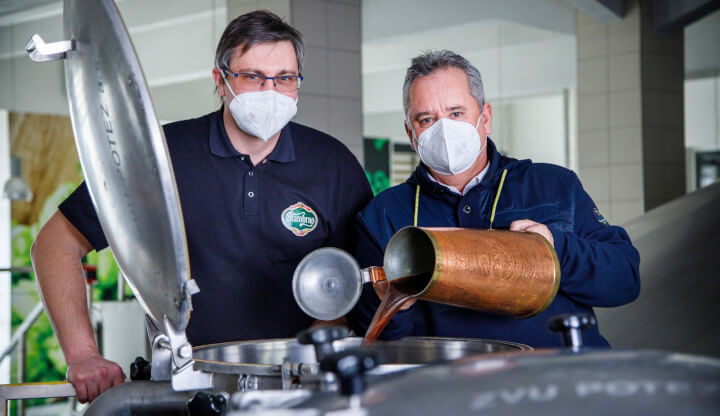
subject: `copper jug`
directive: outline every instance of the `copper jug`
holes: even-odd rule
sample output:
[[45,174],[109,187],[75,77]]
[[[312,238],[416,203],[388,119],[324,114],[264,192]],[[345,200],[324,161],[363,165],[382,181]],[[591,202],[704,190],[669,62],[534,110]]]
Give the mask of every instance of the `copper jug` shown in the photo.
[[551,304],[558,290],[560,279],[560,267],[557,255],[553,247],[544,237],[535,233],[504,230],[487,230],[452,228],[405,227],[396,233],[388,243],[384,257],[384,272],[387,280],[401,291],[425,300],[485,311],[491,313],[522,318],[539,314]]

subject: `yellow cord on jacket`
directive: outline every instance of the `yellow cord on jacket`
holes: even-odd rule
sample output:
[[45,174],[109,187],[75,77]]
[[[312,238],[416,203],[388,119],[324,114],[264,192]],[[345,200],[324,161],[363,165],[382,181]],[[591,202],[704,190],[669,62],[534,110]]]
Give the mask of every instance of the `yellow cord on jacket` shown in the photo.
[[417,228],[417,221],[418,215],[419,201],[420,187],[419,183],[416,187],[415,203],[414,210],[413,226]]
[[498,189],[496,193],[496,194],[493,205],[490,218],[490,224],[489,229],[492,229],[492,225],[494,221],[495,214],[497,205],[504,183],[505,178],[507,173],[507,169],[504,169],[502,175]]
[[[491,213],[490,220],[490,225],[489,229],[492,229],[492,225],[494,220],[496,209],[498,202],[504,183],[505,178],[507,173],[507,169],[504,169],[501,178],[500,182],[494,201]],[[415,227],[417,227],[417,220],[418,216],[419,206],[420,184],[416,185],[416,191],[414,208],[413,225]]]

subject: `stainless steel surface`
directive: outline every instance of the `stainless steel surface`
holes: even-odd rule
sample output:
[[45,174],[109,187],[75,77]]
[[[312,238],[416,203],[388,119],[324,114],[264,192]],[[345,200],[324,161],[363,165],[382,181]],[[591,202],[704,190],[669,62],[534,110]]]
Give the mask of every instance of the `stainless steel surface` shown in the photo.
[[151,378],[153,381],[170,380],[172,376],[172,353],[168,336],[159,329],[151,318],[146,313],[145,317],[146,329],[151,348]]
[[187,415],[187,403],[194,395],[190,392],[175,392],[169,382],[141,381],[134,381],[119,385],[107,391],[101,395],[88,406],[84,413],[85,416],[142,416],[146,415],[150,416],[161,415],[165,416],[176,415]]
[[[281,413],[258,409],[251,413],[239,406],[232,409],[228,416],[253,415],[333,415],[344,414],[387,415],[546,415],[551,416],[573,414],[594,415],[720,415],[720,359],[651,351],[627,351],[606,349],[577,354],[554,350],[540,350],[529,353],[471,357],[453,363],[421,368],[401,374],[375,380],[358,399],[362,413],[348,413],[350,399],[337,395],[317,393]],[[237,394],[230,399],[233,406],[241,404]]]
[[314,318],[322,320],[332,320],[343,316],[350,311],[357,302],[362,291],[362,276],[359,266],[353,257],[344,251],[336,248],[320,248],[306,255],[297,266],[293,275],[292,287],[295,300],[303,311]]
[[[174,328],[167,317],[165,319],[165,332],[171,353],[172,364],[171,365],[172,372],[171,376],[172,386],[175,391],[203,390],[213,387],[212,373],[204,372],[195,368],[192,356],[192,348],[187,339],[185,332]],[[165,345],[157,345],[164,349]]]
[[62,41],[50,43],[45,43],[41,36],[37,34],[34,34],[25,46],[25,51],[34,62],[48,62],[66,58],[66,53],[75,49],[75,45],[73,41]]
[[[286,357],[290,362],[316,364],[314,348],[310,345],[302,345],[293,339],[277,339],[275,340],[246,341],[195,347],[193,354],[197,368],[218,373],[269,375],[279,376]],[[399,341],[378,341],[372,348],[381,351],[386,359],[385,367],[397,365],[416,365],[450,361],[471,355],[532,350],[528,346],[516,343],[490,340],[424,337],[409,337]],[[352,337],[333,342],[334,348],[338,351],[350,348],[359,348],[363,339],[359,337]]]
[[147,84],[126,29],[113,1],[109,0],[64,0],[64,37],[74,42],[75,50],[67,53],[65,64],[66,82],[73,128],[84,175],[104,232],[119,266],[142,306],[160,328],[164,328],[164,316],[168,318],[176,329],[183,331],[189,318],[189,308],[185,285],[190,275],[182,215],[170,160],[163,133],[155,113]]
[[687,353],[720,356],[720,249],[720,182],[667,203],[626,224],[625,227],[640,253],[640,272],[642,287],[639,299],[625,306],[609,309],[596,308],[599,325],[603,334],[614,347],[660,349]]
[[255,391],[243,392],[233,395],[231,405],[233,409],[240,410],[251,410],[255,408],[270,409],[275,409],[289,407],[298,404],[307,399],[311,396],[313,392],[309,390],[303,390],[302,389],[287,391]]
[[73,397],[75,397],[76,393],[72,385],[67,382],[42,382],[40,383],[28,383],[20,384],[0,385],[0,402],[3,406],[3,415],[8,415],[9,400],[21,400],[35,398]]

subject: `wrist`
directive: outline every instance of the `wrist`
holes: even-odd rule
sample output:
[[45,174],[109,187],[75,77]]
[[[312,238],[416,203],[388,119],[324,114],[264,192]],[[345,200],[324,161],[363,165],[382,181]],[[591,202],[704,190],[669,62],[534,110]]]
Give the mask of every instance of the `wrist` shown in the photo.
[[76,346],[69,348],[69,351],[65,352],[65,356],[66,362],[69,365],[86,360],[89,358],[102,358],[97,347],[94,343],[82,346]]

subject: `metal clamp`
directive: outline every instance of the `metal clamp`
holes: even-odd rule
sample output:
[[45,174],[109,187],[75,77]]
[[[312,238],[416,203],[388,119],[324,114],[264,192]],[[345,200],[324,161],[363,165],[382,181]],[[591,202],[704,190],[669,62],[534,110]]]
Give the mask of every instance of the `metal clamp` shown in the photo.
[[25,51],[29,55],[30,59],[36,62],[47,62],[65,59],[67,52],[73,51],[76,48],[74,40],[69,40],[50,43],[46,43],[39,34],[34,34],[27,43],[25,47]]
[[171,379],[171,373],[172,353],[169,338],[159,330],[148,314],[145,315],[146,328],[151,345],[151,380],[156,381],[165,381]]
[[176,330],[167,317],[164,320],[166,333],[170,345],[171,357],[171,380],[174,391],[198,390],[212,388],[212,374],[194,369],[194,361],[192,358],[192,347],[188,341],[185,332]]

